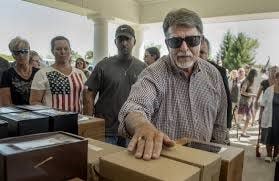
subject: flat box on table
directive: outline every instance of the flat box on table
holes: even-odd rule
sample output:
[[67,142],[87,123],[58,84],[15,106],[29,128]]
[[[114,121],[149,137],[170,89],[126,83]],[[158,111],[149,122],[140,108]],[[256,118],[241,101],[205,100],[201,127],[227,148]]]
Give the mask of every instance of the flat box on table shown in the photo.
[[8,123],[6,121],[0,120],[0,139],[8,137]]
[[3,114],[11,113],[15,113],[24,112],[24,111],[15,107],[11,106],[8,106],[4,107],[0,107],[0,115]]
[[172,160],[167,158],[161,157],[157,160],[145,161],[141,159],[136,159],[133,154],[132,154],[127,151],[123,151],[112,154],[107,155],[100,158],[100,163],[99,167],[100,171],[100,175],[105,178],[114,181],[167,181],[165,180],[172,181],[199,181],[200,173],[200,169],[196,167]]
[[48,109],[46,110],[42,110],[34,111],[34,113],[40,114],[42,115],[49,116],[49,131],[63,131],[75,134],[78,134],[78,113],[72,112],[67,112],[54,109]]
[[9,136],[19,136],[39,133],[48,132],[49,128],[49,118],[46,116],[35,114],[31,112],[20,112],[18,113],[12,113],[4,114],[0,115],[0,119],[4,120],[8,122],[8,132]]
[[176,141],[178,142],[176,143],[180,144],[198,149],[207,150],[205,151],[214,152],[221,156],[221,164],[220,181],[241,181],[242,179],[243,168],[244,156],[244,151],[242,148],[238,148],[230,146],[222,145],[213,143],[209,143],[195,140],[186,138],[184,138]]
[[174,145],[176,146],[168,149],[163,149],[161,153],[161,156],[178,161],[184,163],[192,165],[201,168],[200,181],[219,181],[220,170],[221,166],[221,159],[219,155],[200,150],[195,149],[186,147],[179,145]]
[[0,181],[39,181],[59,181],[77,177],[85,180],[87,176],[87,141],[81,137],[62,132],[53,132],[49,133],[45,133],[4,139],[0,140]]
[[103,178],[99,178],[99,171],[98,173],[99,167],[99,158],[103,156],[118,152],[126,150],[125,148],[114,145],[96,140],[88,138],[87,137],[88,143],[88,181],[97,181],[102,179]]
[[16,107],[23,110],[30,111],[42,110],[51,109],[50,107],[42,105],[17,105]]
[[103,119],[89,116],[79,115],[78,126],[78,135],[80,135],[80,136],[94,139],[102,141],[105,141],[105,120]]

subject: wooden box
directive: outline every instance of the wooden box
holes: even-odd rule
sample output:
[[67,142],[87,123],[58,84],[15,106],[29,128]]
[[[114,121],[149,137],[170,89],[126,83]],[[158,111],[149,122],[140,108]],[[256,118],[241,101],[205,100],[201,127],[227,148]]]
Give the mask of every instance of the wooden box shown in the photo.
[[46,116],[35,114],[31,112],[21,112],[17,113],[12,113],[4,114],[0,115],[0,119],[4,120],[8,122],[8,132],[9,136],[19,136],[39,133],[48,132],[49,128],[49,120],[48,116]]
[[4,107],[0,107],[0,115],[3,114],[11,113],[15,113],[24,112],[24,111],[15,107],[11,106],[8,106]]
[[17,105],[16,107],[23,110],[27,111],[31,111],[42,110],[51,109],[51,108],[46,106],[40,105]]
[[4,139],[0,140],[0,180],[3,181],[50,181],[58,181],[70,179],[76,177],[86,180],[87,174],[87,140],[85,140],[81,137],[62,132],[53,132],[49,133],[45,133]]
[[33,112],[42,115],[49,116],[49,131],[63,131],[68,132],[74,134],[78,134],[78,113],[72,112],[67,112],[54,109],[49,109],[45,110],[38,110]]
[[8,137],[8,123],[6,121],[0,120],[0,139]]

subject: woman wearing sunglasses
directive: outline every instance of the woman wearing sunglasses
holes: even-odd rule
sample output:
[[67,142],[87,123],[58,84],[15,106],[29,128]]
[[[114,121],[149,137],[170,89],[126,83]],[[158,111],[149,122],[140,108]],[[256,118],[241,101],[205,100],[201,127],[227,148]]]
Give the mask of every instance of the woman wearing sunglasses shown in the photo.
[[30,46],[27,40],[23,39],[20,37],[16,37],[10,41],[9,46],[9,50],[11,51],[12,55],[15,60],[15,66],[10,68],[3,73],[2,79],[0,87],[0,106],[5,106],[13,104],[16,105],[24,105],[29,104],[29,100],[31,84],[34,76],[38,69],[33,67],[29,63],[30,50]]

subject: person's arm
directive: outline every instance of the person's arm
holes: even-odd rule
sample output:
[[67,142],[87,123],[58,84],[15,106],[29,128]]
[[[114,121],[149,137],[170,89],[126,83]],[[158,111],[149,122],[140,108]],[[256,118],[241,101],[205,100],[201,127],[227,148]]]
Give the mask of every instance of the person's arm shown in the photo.
[[127,100],[123,105],[119,113],[119,122],[120,122],[118,130],[119,135],[126,137],[132,137],[132,138],[128,146],[128,150],[135,153],[135,158],[142,158],[145,160],[147,160],[159,158],[163,143],[168,147],[174,145],[174,141],[170,140],[167,135],[158,130],[151,122],[151,118],[155,111],[159,108],[160,104],[159,98],[161,94],[162,83],[159,79],[154,79],[154,77],[160,77],[159,75],[153,76],[147,67],[142,73],[141,76],[136,83],[132,86],[130,94]]
[[211,141],[216,143],[223,144],[225,143],[225,140],[227,132],[227,106],[228,108],[227,96],[226,92],[225,87],[219,75],[217,78],[217,80],[218,84],[216,86],[218,87],[219,97],[219,103],[217,109],[217,114],[216,119],[213,125],[213,129]]
[[257,93],[255,103],[255,107],[258,108],[259,106],[259,99],[263,91],[263,88],[261,84],[260,86]]
[[128,151],[132,152],[135,151],[135,157],[138,158],[143,158],[144,160],[157,159],[161,156],[160,155],[162,149],[162,145],[168,146],[172,146],[174,145],[174,141],[170,140],[170,138],[165,134],[154,127],[141,113],[137,112],[131,112],[125,117],[126,128],[129,134],[133,136],[128,146]]
[[0,106],[7,106],[12,105],[12,103],[10,89],[9,87],[4,87],[6,88],[0,88],[0,96],[1,94],[0,99]]
[[93,71],[85,83],[86,88],[87,87],[84,91],[83,98],[83,114],[92,116],[93,115],[95,114],[94,103],[96,96],[100,89],[101,85],[103,82],[103,65],[102,66],[103,59],[102,61],[98,63],[95,67]]
[[96,95],[96,93],[88,89],[85,89],[83,95],[83,114],[86,115],[93,116],[95,112],[94,109],[94,102]]
[[43,105],[43,99],[45,94],[45,90],[37,90],[31,89],[30,97],[29,102],[31,105]]

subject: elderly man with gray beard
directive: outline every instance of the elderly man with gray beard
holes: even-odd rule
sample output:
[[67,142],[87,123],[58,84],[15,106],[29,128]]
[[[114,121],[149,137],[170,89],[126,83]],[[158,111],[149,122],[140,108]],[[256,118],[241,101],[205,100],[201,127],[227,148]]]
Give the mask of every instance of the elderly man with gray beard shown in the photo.
[[124,104],[119,114],[119,134],[131,138],[128,148],[129,151],[134,152],[136,158],[142,158],[146,160],[155,159],[159,158],[163,145],[168,146],[174,146],[174,140],[184,137],[187,137],[209,142],[223,143],[226,135],[227,98],[221,75],[215,67],[206,61],[199,58],[200,46],[203,35],[203,25],[200,17],[195,12],[185,9],[180,9],[169,12],[164,20],[163,26],[165,37],[165,41],[168,48],[169,54],[145,69],[141,74],[137,82],[133,85],[129,96],[127,100]]

